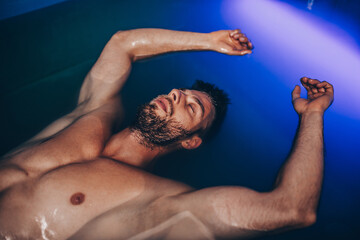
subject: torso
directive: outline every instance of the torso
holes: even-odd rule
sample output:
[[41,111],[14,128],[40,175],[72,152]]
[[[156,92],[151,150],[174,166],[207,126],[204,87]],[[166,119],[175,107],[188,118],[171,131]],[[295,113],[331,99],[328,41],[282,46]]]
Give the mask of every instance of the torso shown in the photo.
[[[40,239],[66,239],[75,233],[85,224],[96,217],[116,207],[121,208],[126,205],[127,217],[133,220],[120,224],[126,229],[138,221],[139,214],[145,211],[149,211],[149,207],[159,199],[168,196],[190,190],[187,186],[157,177],[132,167],[104,158],[98,158],[85,163],[67,165],[47,173],[40,177],[24,181],[9,188],[3,192],[0,201],[0,232],[5,236]],[[123,233],[128,236],[136,232],[129,231]]]
[[[4,164],[1,168],[0,182],[3,187],[0,193],[0,237],[7,239],[67,239],[74,235],[76,239],[88,239],[88,237],[81,237],[84,232],[79,230],[88,226],[101,226],[101,223],[111,221],[106,226],[116,230],[116,239],[127,239],[131,237],[140,240],[138,233],[151,234],[151,230],[159,234],[157,227],[173,217],[183,224],[191,225],[197,221],[186,213],[182,213],[172,208],[167,198],[192,190],[189,186],[153,175],[142,170],[102,156],[100,151],[103,143],[91,140],[86,142],[87,146],[81,149],[98,149],[86,155],[86,159],[70,160],[74,162],[69,164],[70,158],[76,156],[78,147],[70,145],[67,139],[76,128],[72,126],[48,141],[26,147],[17,153],[10,156],[5,162],[18,164],[31,167],[40,166],[34,170],[35,174],[25,175],[14,170],[4,170]],[[56,167],[41,172],[41,166],[52,161],[56,162]],[[97,120],[89,118],[86,122],[90,121],[92,127],[96,125]],[[85,131],[80,127],[81,134]],[[63,150],[58,148],[63,145]],[[28,164],[27,159],[32,159]],[[62,156],[69,159],[61,159]],[[76,140],[81,142],[82,138]],[[115,217],[116,221],[112,221]]]

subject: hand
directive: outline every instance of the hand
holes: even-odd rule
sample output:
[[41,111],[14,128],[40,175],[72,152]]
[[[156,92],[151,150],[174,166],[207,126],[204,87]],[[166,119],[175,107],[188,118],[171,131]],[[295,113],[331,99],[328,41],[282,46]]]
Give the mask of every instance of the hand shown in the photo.
[[324,113],[327,108],[333,103],[334,95],[333,86],[329,83],[325,81],[321,82],[317,80],[304,77],[300,79],[302,84],[307,91],[308,95],[307,99],[300,98],[301,89],[299,85],[296,85],[292,93],[292,100],[295,111],[300,115],[304,113],[315,112],[319,112]]
[[253,46],[249,39],[247,38],[245,34],[241,33],[239,29],[235,29],[237,30],[223,30],[212,32],[210,34],[212,41],[212,49],[215,51],[226,54],[231,55],[240,55],[251,54],[252,52]]

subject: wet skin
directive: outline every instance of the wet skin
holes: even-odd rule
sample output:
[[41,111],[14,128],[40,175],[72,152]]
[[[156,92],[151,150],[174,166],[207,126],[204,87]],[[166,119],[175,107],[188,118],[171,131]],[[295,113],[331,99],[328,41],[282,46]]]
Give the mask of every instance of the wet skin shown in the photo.
[[[293,90],[293,105],[301,120],[293,150],[278,177],[274,189],[264,193],[237,186],[224,186],[195,190],[184,184],[155,176],[140,169],[156,158],[170,152],[180,146],[186,149],[196,149],[201,143],[201,138],[195,134],[179,141],[177,146],[149,148],[140,143],[141,136],[127,128],[117,133],[112,132],[121,121],[123,113],[119,93],[127,80],[134,61],[170,52],[181,51],[208,50],[239,56],[252,53],[253,44],[238,30],[221,30],[205,34],[157,29],[137,29],[115,33],[103,50],[98,60],[85,78],[79,97],[76,109],[51,124],[31,139],[2,158],[0,168],[0,237],[10,239],[118,239],[158,237],[174,239],[197,239],[254,237],[278,230],[305,227],[315,223],[317,206],[320,195],[323,172],[323,114],[333,101],[333,87],[329,83],[302,77],[301,82],[308,92],[308,99],[300,98],[300,86]],[[153,101],[158,115],[179,122],[188,130],[195,130],[208,125],[211,121],[213,113],[209,99],[195,91],[182,91],[174,89],[165,99],[161,97]]]
[[[8,236],[21,239],[30,237],[38,239],[45,238],[65,239],[70,237],[86,223],[101,214],[115,207],[120,208],[126,203],[126,211],[130,213],[132,220],[123,222],[122,226],[124,231],[122,237],[127,238],[136,233],[130,230],[132,225],[145,220],[141,213],[145,212],[154,211],[153,207],[155,202],[160,198],[190,190],[188,186],[157,177],[141,170],[104,157],[99,157],[80,163],[70,164],[32,178],[20,182],[2,191],[0,202],[0,231],[3,237]],[[29,150],[35,155],[41,156],[41,145],[45,148],[51,147],[49,142],[31,148],[14,157],[24,157]],[[168,211],[166,205],[162,204],[162,211]],[[169,216],[165,213],[158,221]],[[72,131],[71,126],[68,131]]]
[[[114,208],[121,212],[124,204],[127,213],[126,218],[117,220],[123,222],[121,229],[117,235],[120,239],[131,237],[140,231],[145,231],[168,219],[181,210],[172,209],[170,201],[165,200],[169,196],[177,195],[193,189],[184,184],[161,178],[113,158],[104,152],[107,147],[105,140],[110,138],[106,135],[104,129],[109,128],[106,124],[102,115],[105,110],[101,110],[93,114],[88,114],[76,121],[62,132],[47,139],[26,145],[5,156],[2,167],[3,172],[2,183],[13,181],[9,186],[3,187],[0,198],[0,236],[13,238],[62,239],[69,238],[88,222]],[[156,105],[155,110],[158,115],[170,119],[175,119],[182,123],[185,127],[195,129],[206,126],[213,115],[213,107],[209,98],[206,94],[197,91],[173,89],[168,95],[162,95],[154,99],[151,103]],[[44,171],[39,170],[24,174],[20,171],[12,177],[7,178],[9,171],[14,164],[29,164],[35,160],[37,164],[51,161],[66,163]],[[135,223],[139,228],[135,230],[131,228]],[[76,145],[70,141],[76,138]],[[161,210],[158,206],[161,198]],[[78,158],[75,162],[74,157]]]

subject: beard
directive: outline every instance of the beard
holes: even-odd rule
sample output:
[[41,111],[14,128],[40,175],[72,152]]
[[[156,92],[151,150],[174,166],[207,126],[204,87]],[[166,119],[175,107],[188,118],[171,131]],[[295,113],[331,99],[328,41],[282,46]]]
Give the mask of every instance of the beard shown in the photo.
[[[134,122],[130,125],[130,129],[132,132],[136,132],[140,134],[140,143],[148,147],[159,146],[163,147],[168,146],[186,138],[191,135],[191,132],[187,130],[178,122],[172,119],[167,119],[167,117],[162,117],[158,116],[155,111],[158,107],[154,104],[147,103],[142,105],[138,108],[136,116]],[[170,104],[171,104],[171,100],[167,98]]]

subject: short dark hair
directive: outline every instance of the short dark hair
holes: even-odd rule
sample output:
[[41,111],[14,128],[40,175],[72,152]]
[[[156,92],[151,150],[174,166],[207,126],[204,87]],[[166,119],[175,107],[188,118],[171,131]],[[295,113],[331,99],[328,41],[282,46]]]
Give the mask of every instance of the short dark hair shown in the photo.
[[218,132],[226,115],[228,106],[229,102],[230,104],[230,99],[227,93],[213,84],[205,82],[201,80],[196,80],[194,84],[192,85],[190,89],[200,91],[206,93],[210,98],[215,109],[215,116],[210,126],[205,129],[199,129],[196,133],[205,141],[212,139]]

